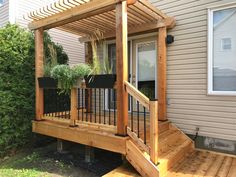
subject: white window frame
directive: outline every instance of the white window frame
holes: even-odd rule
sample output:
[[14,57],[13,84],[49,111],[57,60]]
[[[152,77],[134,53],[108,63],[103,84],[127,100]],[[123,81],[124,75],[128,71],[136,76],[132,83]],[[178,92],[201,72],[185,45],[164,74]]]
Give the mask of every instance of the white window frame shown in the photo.
[[[230,3],[219,6],[212,7],[208,9],[208,83],[207,85],[208,95],[214,95],[231,96],[236,96],[236,91],[213,91],[213,14],[215,11],[224,10],[232,8],[236,8],[236,3],[234,2],[235,3]],[[231,47],[232,49],[232,46]]]

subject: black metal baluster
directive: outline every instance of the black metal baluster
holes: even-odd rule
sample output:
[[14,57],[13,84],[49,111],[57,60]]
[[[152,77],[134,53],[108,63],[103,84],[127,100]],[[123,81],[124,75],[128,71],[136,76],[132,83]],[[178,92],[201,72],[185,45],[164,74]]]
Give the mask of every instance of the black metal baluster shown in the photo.
[[82,87],[82,121],[84,121],[84,89]]
[[90,105],[89,103],[90,109],[90,122],[92,122],[92,97],[93,93],[92,95],[93,91],[91,88],[89,95],[90,94],[89,98],[90,100]]
[[106,124],[106,118],[105,115],[106,117],[105,106],[105,87],[104,89],[104,124]]
[[109,115],[108,113],[109,121],[109,126],[111,123],[111,116],[110,107],[111,105],[110,104],[111,100],[110,102],[111,98],[110,93],[110,89],[108,89],[108,111]]
[[140,137],[139,126],[139,102],[137,100],[137,129],[138,133],[137,131],[138,139]]
[[113,94],[114,102],[114,106],[113,104],[114,108],[113,107],[114,110],[114,127],[116,124],[116,98],[115,89],[113,89]]
[[101,123],[101,89],[99,87],[99,123]]
[[133,133],[133,98],[134,97],[130,96],[131,102],[131,130]]
[[86,111],[85,112],[86,116],[85,114],[86,120],[87,123],[88,119],[88,105],[89,107],[88,102],[88,89],[86,89],[85,92],[85,103]]
[[97,118],[96,115],[96,101],[97,103],[96,96],[96,87],[94,90],[94,100],[95,106],[94,104],[95,109],[94,107],[95,114],[94,112],[95,124],[97,122],[96,119]]
[[80,88],[78,88],[78,97],[77,95],[78,103],[78,110],[77,108],[78,114],[78,120],[80,120],[80,100],[81,102],[80,97]]
[[147,108],[143,107],[144,111],[144,144],[146,144],[146,109]]

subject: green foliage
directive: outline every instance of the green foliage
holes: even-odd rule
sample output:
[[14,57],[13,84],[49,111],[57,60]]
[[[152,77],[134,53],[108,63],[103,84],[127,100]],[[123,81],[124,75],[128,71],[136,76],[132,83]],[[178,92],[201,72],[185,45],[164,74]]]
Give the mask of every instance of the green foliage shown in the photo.
[[[68,62],[68,56],[64,51],[62,46],[53,42],[50,36],[47,32],[44,32],[44,51],[45,63],[50,63],[55,64],[55,57],[56,59],[56,63],[61,64],[67,64]],[[55,49],[55,53],[54,51]]]
[[91,71],[91,69],[89,65],[83,64],[79,64],[71,68],[67,65],[63,64],[64,65],[57,65],[51,69],[51,77],[58,80],[58,88],[62,90],[63,93],[69,93],[71,88],[77,83],[77,80],[82,80],[84,76],[89,74]]
[[83,79],[84,77],[85,76],[90,74],[92,70],[90,66],[86,64],[80,64],[73,66],[72,70],[74,71],[77,78]]
[[0,155],[4,153],[4,152],[22,145],[29,140],[29,137],[31,133],[31,121],[34,116],[34,48],[34,36],[30,33],[22,29],[17,26],[8,24],[6,27],[0,29],[0,99]]
[[[6,26],[0,29],[0,156],[3,154],[19,147],[30,141],[31,133],[31,120],[34,119],[35,111],[35,90],[35,76],[34,63],[35,59],[34,38],[34,34],[14,25],[7,24]],[[68,58],[61,46],[59,46],[52,42],[51,39],[47,33],[45,33],[45,49],[47,58],[51,57],[49,46],[53,46],[56,50],[58,61],[58,63],[67,63]]]
[[112,69],[113,65],[111,64],[110,63],[108,57],[106,57],[104,61],[104,73],[107,74],[112,74]]

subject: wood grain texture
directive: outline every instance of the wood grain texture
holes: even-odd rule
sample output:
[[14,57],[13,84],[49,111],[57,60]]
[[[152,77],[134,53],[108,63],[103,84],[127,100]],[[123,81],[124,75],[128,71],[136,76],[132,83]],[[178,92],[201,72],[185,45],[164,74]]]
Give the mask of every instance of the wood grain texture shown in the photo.
[[44,49],[43,42],[43,34],[44,32],[42,28],[35,30],[35,97],[36,105],[35,103],[36,111],[36,120],[41,120],[44,111],[44,107],[43,102],[44,104],[43,89],[41,88],[39,88],[39,86],[37,78],[39,77],[43,77],[44,58],[44,54],[43,47]]
[[158,51],[157,49],[158,56],[157,60],[158,76],[157,74],[158,82],[158,101],[159,115],[158,119],[163,121],[167,120],[166,105],[166,64],[166,49],[167,51],[166,44],[166,40],[167,30],[164,26],[163,28],[159,28],[158,37]]
[[117,80],[116,84],[117,90],[117,134],[120,135],[127,135],[128,115],[128,94],[125,90],[124,83],[126,81],[128,81],[128,70],[127,49],[127,42],[128,44],[127,37],[127,3],[128,2],[124,1],[122,3],[118,3],[116,6],[116,66]]

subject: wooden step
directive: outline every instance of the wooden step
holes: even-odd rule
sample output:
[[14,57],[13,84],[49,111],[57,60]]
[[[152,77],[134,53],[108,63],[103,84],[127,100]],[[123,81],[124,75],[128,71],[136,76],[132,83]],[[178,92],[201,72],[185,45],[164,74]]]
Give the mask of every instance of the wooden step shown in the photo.
[[123,164],[123,165],[106,174],[101,177],[141,177],[141,175],[129,164]]
[[160,155],[158,168],[160,172],[160,175],[161,177],[165,175],[168,171],[171,168],[177,163],[180,161],[184,160],[187,155],[193,151],[193,144],[191,140],[185,139],[183,142],[182,140],[178,142],[178,141],[170,146],[169,147],[169,148],[165,153],[161,154]]
[[162,154],[169,153],[169,151],[171,147],[175,147],[179,144],[183,143],[186,139],[182,134],[180,131],[176,130],[169,130],[164,133],[163,132],[163,136],[160,136],[159,142],[159,146],[158,150],[159,156],[162,156]]

